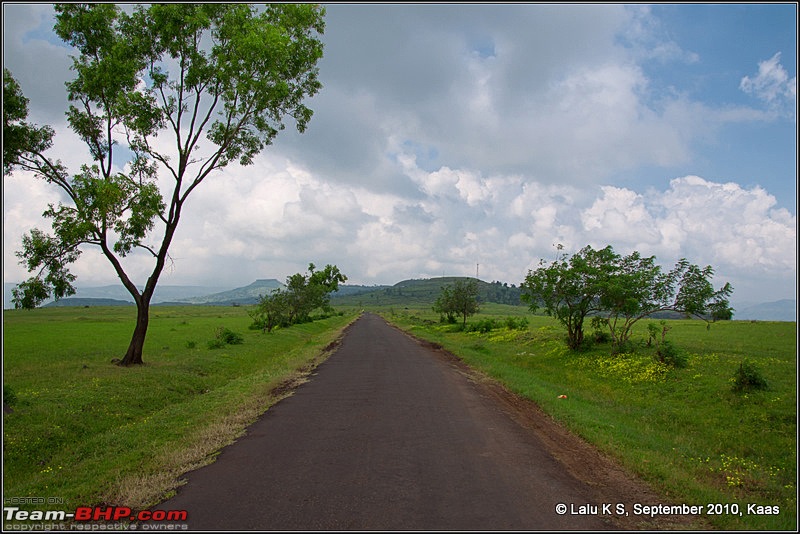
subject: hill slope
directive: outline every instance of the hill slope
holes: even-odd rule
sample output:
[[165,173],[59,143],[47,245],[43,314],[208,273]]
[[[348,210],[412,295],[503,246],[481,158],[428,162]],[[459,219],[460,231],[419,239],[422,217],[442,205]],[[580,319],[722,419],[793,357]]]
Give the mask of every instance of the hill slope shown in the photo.
[[[366,306],[373,305],[377,306],[432,305],[441,293],[442,287],[453,284],[457,280],[467,280],[471,278],[459,277],[438,277],[440,278],[404,280],[390,287],[383,287],[370,291],[354,295],[342,294],[333,294],[330,303],[334,306]],[[478,280],[479,297],[481,301],[515,305],[520,305],[520,289],[514,286],[497,282],[488,283],[484,281]]]
[[254,304],[258,302],[261,297],[285,286],[276,279],[259,279],[246,286],[226,291],[203,296],[180,299],[178,301],[193,304],[220,305],[240,304],[238,305]]
[[780,321],[796,321],[796,300],[786,299],[777,301],[764,303],[748,306],[740,310],[736,310],[734,314],[734,319],[741,320],[757,320]]

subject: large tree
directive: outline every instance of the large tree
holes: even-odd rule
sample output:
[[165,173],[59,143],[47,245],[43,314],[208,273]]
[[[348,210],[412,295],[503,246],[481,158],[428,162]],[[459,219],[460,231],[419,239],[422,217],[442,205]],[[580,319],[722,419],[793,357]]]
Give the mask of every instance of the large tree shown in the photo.
[[3,171],[4,175],[11,173],[15,165],[25,153],[42,153],[52,145],[53,130],[47,126],[41,127],[27,123],[28,109],[29,100],[23,95],[21,88],[9,70],[4,68],[3,73]]
[[529,272],[522,286],[522,299],[528,302],[533,312],[542,306],[548,314],[556,318],[567,328],[567,344],[574,349],[580,347],[584,338],[583,326],[587,316],[593,315],[594,319],[608,327],[616,350],[621,350],[630,337],[633,325],[640,320],[657,312],[672,311],[709,320],[728,319],[733,315],[728,299],[734,289],[727,283],[719,290],[714,290],[711,280],[714,272],[712,267],[701,268],[682,259],[669,272],[664,272],[654,256],[643,257],[637,250],[626,256],[618,255],[610,245],[598,251],[587,245],[571,257],[564,255],[548,265],[542,260],[538,269]]
[[606,278],[600,297],[600,306],[603,313],[598,319],[607,324],[617,352],[623,350],[630,337],[635,323],[658,312],[671,311],[707,320],[730,319],[733,313],[728,299],[733,290],[729,282],[716,291],[711,282],[714,272],[711,266],[701,268],[682,258],[670,271],[664,272],[654,256],[642,257],[639,252],[635,251],[627,256],[615,256],[611,270],[612,275]]
[[528,304],[531,311],[535,312],[542,307],[547,314],[557,319],[567,330],[567,343],[570,348],[577,349],[584,343],[584,321],[590,313],[599,311],[600,297],[602,289],[608,277],[615,254],[610,246],[598,251],[588,245],[570,257],[563,253],[552,263],[541,260],[537,269],[529,271],[524,281],[520,286],[522,291],[521,299]]
[[[291,117],[300,133],[304,131],[313,113],[302,101],[320,90],[317,64],[324,48],[318,36],[324,31],[324,8],[309,4],[268,4],[261,9],[248,4],[178,3],[136,6],[130,14],[111,4],[56,4],[56,34],[76,49],[72,65],[77,77],[66,84],[71,104],[66,114],[70,128],[86,143],[91,159],[74,174],[44,153],[50,141],[30,144],[9,160],[8,171],[16,168],[29,171],[61,190],[63,201],[49,207],[44,215],[52,220],[53,236],[35,229],[23,239],[23,249],[17,254],[36,275],[18,288],[16,306],[36,306],[51,294],[57,298],[74,292],[68,266],[86,245],[99,247],[137,304],[137,319],[130,344],[121,364],[140,364],[149,320],[149,305],[189,195],[208,177],[217,175],[232,161],[247,166],[285,127],[284,121]],[[140,291],[123,266],[123,258],[137,250],[152,256],[153,268]]]

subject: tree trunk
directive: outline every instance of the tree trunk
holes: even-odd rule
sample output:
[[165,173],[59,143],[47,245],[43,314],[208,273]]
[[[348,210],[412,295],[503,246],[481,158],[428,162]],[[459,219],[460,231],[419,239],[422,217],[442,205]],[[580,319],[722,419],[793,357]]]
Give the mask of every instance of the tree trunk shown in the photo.
[[143,364],[142,354],[149,321],[149,298],[145,298],[143,294],[142,299],[137,299],[137,317],[136,324],[130,344],[124,357],[119,363],[120,366],[124,366],[139,365]]

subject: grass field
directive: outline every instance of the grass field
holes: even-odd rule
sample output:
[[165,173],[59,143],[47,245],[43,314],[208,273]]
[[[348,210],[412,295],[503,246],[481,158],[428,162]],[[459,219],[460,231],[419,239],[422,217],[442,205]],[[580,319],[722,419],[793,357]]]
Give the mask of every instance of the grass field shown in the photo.
[[[324,350],[356,316],[346,314],[265,334],[247,329],[252,321],[243,307],[152,307],[151,324],[145,348],[145,366],[123,369],[109,362],[124,353],[133,327],[135,308],[50,308],[27,311],[5,311],[3,319],[4,401],[11,392],[11,413],[3,414],[4,499],[39,497],[52,502],[44,508],[66,510],[103,503],[128,506],[135,510],[155,503],[175,488],[181,474],[209,462],[217,450],[240,436],[244,428],[279,398],[269,392],[287,380],[302,378],[301,369],[320,359]],[[221,327],[242,335],[243,343],[209,349]]]
[[[643,342],[631,355],[610,356],[610,345],[601,343],[579,354],[566,349],[563,330],[553,318],[528,314],[524,308],[489,304],[469,322],[493,317],[526,316],[530,324],[523,330],[496,329],[486,333],[461,333],[452,325],[442,325],[429,308],[386,307],[379,311],[388,319],[416,336],[441,344],[471,366],[503,382],[510,390],[536,401],[547,413],[648,481],[674,504],[722,505],[711,509],[723,513],[704,517],[720,529],[795,530],[797,525],[797,409],[797,366],[796,323],[775,322],[725,322],[713,324],[708,331],[704,322],[684,320],[669,321],[667,337],[689,357],[686,368],[671,368],[656,362],[652,349],[643,345],[648,336],[645,321],[638,325],[634,338]],[[769,383],[768,391],[732,392],[732,377],[745,357],[756,365]],[[750,504],[778,508],[778,514],[760,515],[747,513]],[[776,512],[775,508],[754,508],[750,510]]]
[[[134,312],[132,308],[58,308],[4,312],[4,384],[12,394],[12,413],[4,414],[4,498],[41,497],[54,499],[48,508],[63,509],[106,503],[140,508],[155,503],[173,490],[184,472],[208,462],[277,398],[268,393],[315,358],[361,310],[352,308],[343,315],[266,334],[247,329],[251,321],[244,307],[155,307],[142,367],[124,369],[109,363],[127,348]],[[667,338],[689,355],[686,368],[667,368],[655,362],[651,349],[641,346],[631,355],[611,357],[609,345],[601,344],[579,354],[567,351],[560,326],[550,318],[528,314],[525,308],[490,304],[469,322],[511,316],[526,317],[529,325],[520,331],[500,328],[484,333],[457,332],[453,326],[440,324],[428,305],[417,308],[397,305],[374,309],[413,334],[439,343],[475,368],[505,383],[509,389],[533,400],[556,419],[645,479],[675,504],[718,505],[722,514],[703,518],[720,529],[794,530],[796,526],[796,434],[797,352],[795,323],[723,322],[706,329],[701,321],[671,321]],[[770,385],[768,390],[734,393],[731,379],[744,357],[755,363]],[[242,335],[244,343],[209,349],[223,326]],[[779,513],[768,515],[747,514],[749,505],[777,506]],[[635,340],[646,338],[646,324],[638,325]],[[728,513],[735,502],[742,515]]]

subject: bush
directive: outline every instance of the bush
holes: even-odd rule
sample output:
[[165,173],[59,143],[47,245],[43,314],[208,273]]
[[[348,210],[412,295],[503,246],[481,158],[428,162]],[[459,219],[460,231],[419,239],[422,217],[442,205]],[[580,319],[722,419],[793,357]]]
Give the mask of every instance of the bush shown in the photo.
[[505,319],[504,323],[505,327],[511,330],[525,330],[528,326],[529,323],[527,318],[523,317],[516,317],[510,316]]
[[483,319],[475,323],[471,323],[467,325],[465,331],[469,332],[473,332],[488,333],[498,326],[497,322],[493,319]]
[[258,319],[256,318],[248,327],[249,330],[252,330],[263,331],[267,329],[266,327],[267,323],[266,319]]
[[632,354],[636,352],[636,345],[630,339],[617,342],[612,342],[612,355],[621,354]]
[[733,378],[733,391],[738,392],[754,390],[763,390],[768,389],[768,384],[766,380],[762,375],[758,367],[754,364],[745,359],[740,364]]
[[688,358],[686,354],[677,348],[669,341],[665,341],[660,344],[657,351],[658,359],[661,362],[669,366],[677,368],[685,368],[688,364]]
[[471,332],[488,333],[496,329],[504,327],[510,330],[523,330],[527,328],[529,323],[527,318],[521,317],[515,317],[511,316],[501,320],[489,318],[482,319],[476,322],[468,324],[460,331]]
[[16,403],[17,399],[16,395],[11,387],[5,384],[3,386],[3,401],[4,405],[8,406],[12,406]]
[[234,345],[243,343],[244,339],[242,335],[224,327],[219,327],[215,333],[215,339],[208,341],[208,349],[217,349],[222,347],[227,344]]
[[234,332],[227,328],[222,327],[217,330],[216,338],[221,340],[224,344],[241,344],[245,341],[241,334]]
[[610,334],[608,332],[599,330],[595,330],[593,333],[593,341],[598,344],[603,344],[610,343],[612,339]]
[[591,319],[591,325],[593,329],[592,340],[594,343],[601,344],[609,343],[613,340],[611,334],[606,330],[607,326],[607,321],[602,317],[596,316]]

